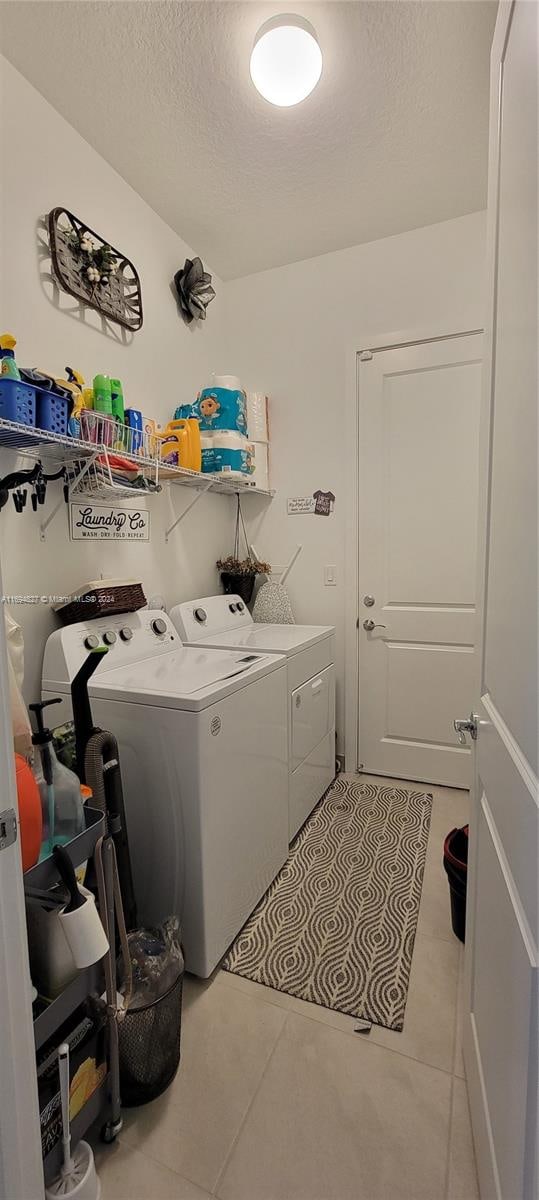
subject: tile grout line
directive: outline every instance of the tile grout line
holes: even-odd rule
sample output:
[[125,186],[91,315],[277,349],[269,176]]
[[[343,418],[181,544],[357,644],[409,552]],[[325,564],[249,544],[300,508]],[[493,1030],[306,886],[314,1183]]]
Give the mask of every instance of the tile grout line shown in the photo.
[[453,1129],[454,1089],[455,1091],[455,1078],[454,1074],[451,1078],[449,1118],[448,1127],[448,1136],[446,1152],[446,1157],[444,1177],[444,1200],[450,1200],[449,1194],[451,1150]]
[[158,1166],[162,1169],[169,1172],[180,1180],[191,1184],[209,1197],[212,1195],[199,1183],[184,1173],[180,1172],[162,1159],[151,1153],[146,1149],[141,1149],[140,1146],[133,1146],[130,1142],[122,1141],[121,1131],[117,1138],[117,1142],[131,1153],[135,1150],[139,1154],[149,1162]]
[[457,989],[454,1022],[453,1033],[453,1048],[452,1063],[453,1067],[450,1092],[450,1102],[448,1132],[445,1169],[444,1196],[444,1200],[450,1200],[449,1193],[452,1140],[453,1132],[454,1106],[455,1084],[455,1071],[457,1048],[457,1034],[459,1015],[460,979],[461,979],[462,959],[459,954],[459,964],[457,978]]
[[257,1087],[254,1092],[244,1114],[243,1118],[229,1149],[225,1157],[224,1162],[210,1196],[218,1198],[218,1189],[222,1183],[234,1150],[238,1142],[250,1112],[259,1093],[271,1062],[284,1032],[290,1012],[284,1009],[285,1019],[280,1030],[273,1047],[269,1055],[265,1065]]
[[[375,1047],[382,1051],[395,1054],[400,1057],[451,1077],[453,1076],[453,1069],[438,1066],[394,1047],[384,1045],[375,1041],[370,1041],[369,1036],[357,1034],[352,1030],[349,1032],[326,1021],[321,1021],[292,1007],[288,1010],[288,1014],[307,1020],[326,1030],[349,1037],[367,1047]],[[350,1018],[354,1020],[361,1020],[361,1018]]]

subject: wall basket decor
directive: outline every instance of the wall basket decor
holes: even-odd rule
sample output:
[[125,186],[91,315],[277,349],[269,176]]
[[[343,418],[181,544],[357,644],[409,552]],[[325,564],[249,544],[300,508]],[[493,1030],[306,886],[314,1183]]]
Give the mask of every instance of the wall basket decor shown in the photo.
[[92,230],[81,220],[65,208],[57,207],[49,213],[48,222],[53,273],[59,285],[73,297],[96,310],[105,317],[132,331],[140,330],[143,320],[141,286],[138,274],[131,261]]

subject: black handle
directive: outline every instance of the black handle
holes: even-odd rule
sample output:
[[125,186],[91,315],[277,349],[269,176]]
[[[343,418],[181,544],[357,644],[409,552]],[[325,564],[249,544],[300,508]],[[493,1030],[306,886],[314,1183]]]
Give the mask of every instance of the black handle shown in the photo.
[[72,682],[71,687],[72,704],[75,734],[77,773],[81,783],[85,783],[85,753],[88,742],[95,730],[92,717],[87,685],[90,678],[96,669],[104,654],[108,653],[108,648],[103,645],[91,650]]
[[58,870],[63,882],[69,890],[70,896],[70,900],[65,909],[66,914],[72,912],[83,906],[85,902],[85,898],[80,892],[77,881],[74,868],[68,853],[62,845],[55,845],[53,849],[53,857]]

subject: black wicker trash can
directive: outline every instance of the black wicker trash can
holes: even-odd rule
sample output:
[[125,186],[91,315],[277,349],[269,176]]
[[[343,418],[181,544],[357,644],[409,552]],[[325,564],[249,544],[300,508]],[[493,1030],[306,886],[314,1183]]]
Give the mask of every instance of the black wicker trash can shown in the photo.
[[128,1010],[119,1027],[120,1088],[122,1105],[128,1107],[145,1104],[159,1096],[171,1083],[178,1069],[180,1057],[183,975],[183,969],[175,982],[162,996],[144,1006]]

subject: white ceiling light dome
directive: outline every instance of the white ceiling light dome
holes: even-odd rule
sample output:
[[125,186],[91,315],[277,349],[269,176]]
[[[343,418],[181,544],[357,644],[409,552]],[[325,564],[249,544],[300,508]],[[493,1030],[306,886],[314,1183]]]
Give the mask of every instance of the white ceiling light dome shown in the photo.
[[308,20],[294,14],[283,14],[270,19],[261,26],[256,36],[250,62],[250,72],[253,83],[262,96],[272,104],[282,107],[290,107],[304,100],[313,90],[320,79],[322,68],[322,55],[315,30]]

